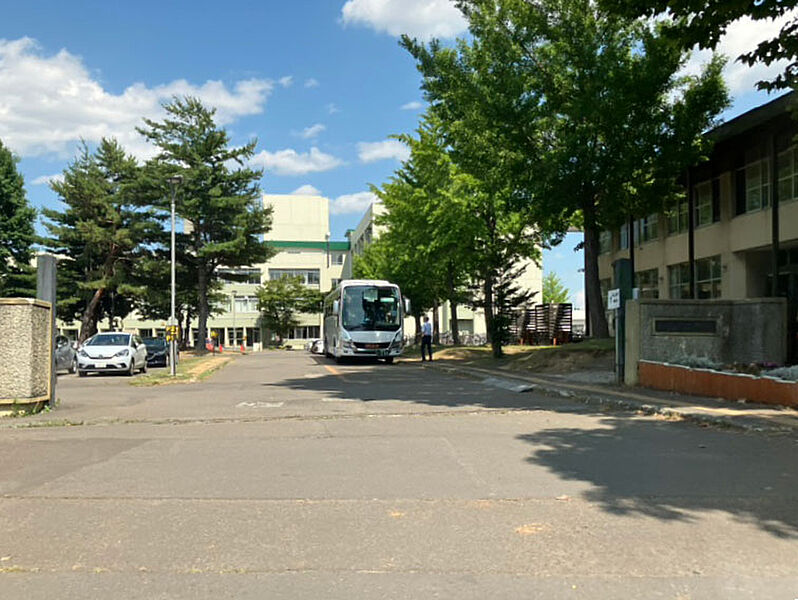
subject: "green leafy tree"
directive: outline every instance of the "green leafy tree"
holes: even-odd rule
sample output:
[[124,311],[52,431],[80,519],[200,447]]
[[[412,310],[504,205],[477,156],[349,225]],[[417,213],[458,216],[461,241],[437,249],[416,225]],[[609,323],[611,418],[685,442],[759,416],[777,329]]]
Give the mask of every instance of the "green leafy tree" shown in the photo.
[[66,206],[64,210],[44,209],[45,226],[51,236],[46,242],[53,252],[66,258],[59,261],[58,278],[59,316],[66,320],[78,319],[81,323],[78,342],[84,341],[96,332],[98,322],[105,314],[113,324],[115,317],[123,317],[131,309],[132,297],[142,292],[132,281],[132,272],[145,247],[155,238],[160,227],[152,209],[140,204],[135,193],[141,171],[135,159],[127,154],[115,139],[103,139],[93,154],[85,143],[78,156],[64,171],[64,181],[54,181],[49,184]]
[[[436,271],[428,283],[435,298],[434,305],[443,300],[449,301],[451,331],[454,344],[459,344],[458,309],[460,304],[468,302],[471,296],[468,290],[470,269],[473,265],[473,233],[468,227],[469,220],[463,218],[463,201],[451,192],[457,170],[447,151],[440,123],[433,115],[424,115],[417,130],[417,137],[408,135],[396,136],[410,148],[410,158],[397,173],[397,178],[412,190],[412,194],[406,197],[411,201],[406,204],[407,214],[403,214],[400,204],[395,204],[394,209],[389,212],[387,221],[393,229],[398,229],[409,217],[413,222],[409,231],[413,238],[407,242],[424,254],[418,258],[424,261]],[[439,329],[436,322],[433,328],[437,336]]]
[[550,272],[543,277],[542,286],[542,299],[543,303],[566,303],[569,301],[570,291],[563,283],[557,274],[553,272]]
[[283,277],[268,281],[256,290],[261,325],[277,335],[279,345],[287,337],[290,331],[299,324],[299,314],[317,314],[321,312],[323,296],[319,291],[306,287],[301,277]]
[[[667,33],[688,50],[697,45],[701,48],[715,48],[730,24],[744,17],[749,17],[755,21],[767,21],[781,17],[793,10],[798,4],[796,0],[761,1],[741,0],[657,0],[645,2],[634,0],[601,0],[599,4],[626,18],[647,17],[656,17],[667,24]],[[757,87],[768,91],[795,88],[798,82],[798,16],[794,16],[784,24],[776,37],[759,42],[756,47],[735,59],[752,67],[757,61],[767,65],[781,60],[788,61],[784,71],[771,80],[758,82]]]
[[254,153],[256,140],[241,147],[231,147],[228,133],[214,122],[215,109],[206,107],[195,97],[176,98],[164,107],[168,116],[161,122],[145,119],[146,126],[138,131],[161,151],[146,167],[146,186],[142,191],[156,207],[165,212],[169,210],[170,190],[167,181],[170,176],[180,175],[182,179],[177,195],[176,212],[188,225],[184,233],[186,237],[181,261],[196,275],[196,306],[192,308],[198,319],[197,352],[205,352],[204,340],[207,334],[207,321],[212,309],[211,299],[220,266],[235,267],[266,262],[275,252],[262,238],[271,226],[271,209],[262,207],[258,182],[263,172],[243,166]]
[[458,5],[469,21],[472,40],[447,49],[434,41],[427,46],[404,37],[402,43],[417,59],[428,100],[443,122],[456,164],[496,189],[505,181],[507,205],[525,203],[537,233],[562,236],[569,225],[578,220],[585,232],[585,284],[593,335],[606,338],[608,331],[598,277],[598,238],[601,230],[616,227],[631,216],[643,216],[673,202],[680,191],[675,180],[685,167],[705,156],[709,143],[701,136],[729,101],[721,76],[722,60],[715,58],[698,77],[676,77],[687,56],[676,44],[644,23],[604,14],[589,0],[543,0],[533,3],[517,0],[458,0]]
[[0,142],[0,297],[35,297],[35,275],[30,265],[33,244],[36,240],[34,228],[35,211],[29,204],[25,193],[23,177],[16,169],[17,158]]

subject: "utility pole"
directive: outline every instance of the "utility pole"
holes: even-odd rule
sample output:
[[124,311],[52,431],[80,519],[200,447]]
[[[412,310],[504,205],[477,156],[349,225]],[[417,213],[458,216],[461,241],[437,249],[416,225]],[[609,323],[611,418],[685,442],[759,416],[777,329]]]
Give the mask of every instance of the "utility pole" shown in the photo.
[[168,178],[171,189],[171,299],[170,324],[174,328],[170,337],[170,373],[172,377],[176,375],[176,326],[176,275],[175,252],[175,198],[177,186],[181,184],[184,179],[179,174]]

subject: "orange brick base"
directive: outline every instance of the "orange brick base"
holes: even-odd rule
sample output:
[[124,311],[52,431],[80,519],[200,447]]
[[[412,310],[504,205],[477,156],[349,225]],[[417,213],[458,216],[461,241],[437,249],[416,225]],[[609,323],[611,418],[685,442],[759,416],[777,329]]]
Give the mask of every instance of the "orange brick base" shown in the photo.
[[734,401],[742,399],[752,402],[785,406],[798,407],[798,382],[789,382],[767,377],[758,377],[742,374],[731,374],[647,361],[638,361],[639,384],[651,388],[688,394],[723,398]]

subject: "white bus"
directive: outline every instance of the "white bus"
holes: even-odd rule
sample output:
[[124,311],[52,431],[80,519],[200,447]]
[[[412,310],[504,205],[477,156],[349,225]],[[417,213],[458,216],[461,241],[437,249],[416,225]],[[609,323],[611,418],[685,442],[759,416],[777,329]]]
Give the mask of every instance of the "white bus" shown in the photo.
[[390,363],[402,352],[404,340],[403,321],[410,308],[409,301],[402,299],[401,291],[397,285],[382,280],[344,280],[326,298],[324,304],[324,351],[326,356],[335,358],[337,363],[346,357],[379,357]]

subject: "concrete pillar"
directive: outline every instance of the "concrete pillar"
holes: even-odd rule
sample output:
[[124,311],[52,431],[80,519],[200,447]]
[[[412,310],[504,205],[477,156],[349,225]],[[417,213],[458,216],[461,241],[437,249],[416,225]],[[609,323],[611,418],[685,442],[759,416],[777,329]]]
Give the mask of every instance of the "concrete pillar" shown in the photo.
[[[57,307],[56,300],[56,270],[57,268],[55,256],[47,254],[40,254],[37,258],[37,298],[50,303],[51,307],[50,315],[51,321],[51,326],[50,330],[51,334],[49,342],[51,349],[54,349],[55,341],[55,329]],[[55,408],[56,398],[56,383],[55,352],[51,351],[51,375],[50,397],[48,403],[51,408]]]

